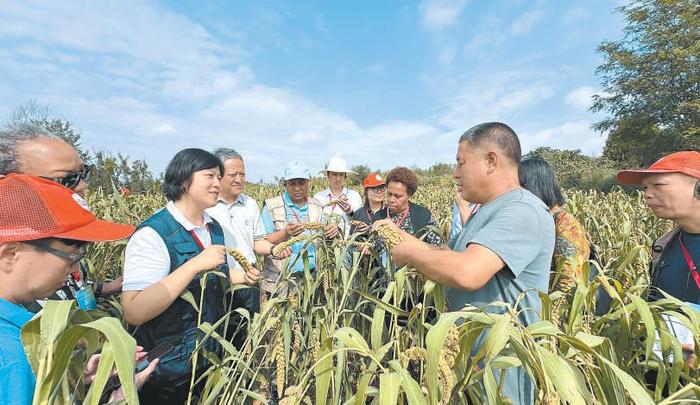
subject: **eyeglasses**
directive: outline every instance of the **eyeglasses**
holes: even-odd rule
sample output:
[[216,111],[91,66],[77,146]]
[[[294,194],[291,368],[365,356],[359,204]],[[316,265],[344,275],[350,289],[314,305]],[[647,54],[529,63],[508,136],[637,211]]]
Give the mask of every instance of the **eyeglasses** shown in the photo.
[[73,189],[79,184],[82,179],[86,182],[89,182],[91,175],[93,165],[84,165],[82,169],[78,171],[69,173],[69,174],[63,177],[49,177],[41,176],[44,178],[58,183],[68,188]]
[[50,246],[44,241],[29,241],[23,242],[32,246],[37,249],[41,251],[49,253],[54,255],[68,260],[70,266],[72,266],[79,262],[86,256],[87,250],[83,245],[78,252],[74,253],[70,253],[54,248]]
[[386,191],[386,187],[384,186],[376,186],[378,187],[374,187],[368,188],[369,191],[380,192],[382,193]]

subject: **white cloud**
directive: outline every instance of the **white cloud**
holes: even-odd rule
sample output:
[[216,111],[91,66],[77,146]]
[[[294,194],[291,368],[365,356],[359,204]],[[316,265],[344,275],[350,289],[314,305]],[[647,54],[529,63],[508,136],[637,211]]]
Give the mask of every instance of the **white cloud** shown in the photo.
[[584,110],[588,110],[591,106],[593,101],[592,96],[598,92],[594,87],[588,86],[583,86],[575,89],[568,93],[565,97],[566,103],[572,106]]
[[436,31],[441,31],[453,25],[467,4],[467,0],[423,0],[419,6],[419,11],[423,27],[429,30]]
[[606,139],[591,128],[591,122],[587,120],[573,121],[565,122],[556,126],[537,129],[530,131],[525,131],[520,133],[521,146],[524,152],[532,150],[542,146],[547,146],[560,149],[579,149],[586,154],[600,154]]
[[490,72],[486,74],[476,75],[465,81],[463,87],[452,92],[457,95],[449,97],[439,116],[438,121],[447,128],[454,129],[462,129],[471,124],[479,122],[495,120],[506,120],[523,111],[535,107],[539,103],[551,97],[555,91],[543,79],[530,76],[522,72],[513,71],[509,72]]
[[536,10],[531,10],[526,12],[521,15],[514,21],[510,27],[510,33],[514,35],[523,35],[528,34],[537,23],[542,19],[543,15],[542,11]]

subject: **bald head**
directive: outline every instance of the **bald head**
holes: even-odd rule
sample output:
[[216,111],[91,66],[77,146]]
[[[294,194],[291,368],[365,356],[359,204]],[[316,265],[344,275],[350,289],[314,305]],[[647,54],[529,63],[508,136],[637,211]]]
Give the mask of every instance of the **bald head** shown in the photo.
[[487,122],[475,126],[467,130],[459,139],[459,143],[467,142],[471,148],[478,150],[482,149],[488,144],[495,146],[500,150],[508,162],[516,166],[520,165],[521,157],[521,149],[519,140],[517,134],[508,125],[498,122]]
[[[60,178],[81,170],[83,163],[74,147],[40,126],[25,126],[0,132],[0,175],[5,175],[9,173],[21,173],[50,178]],[[87,185],[82,179],[73,189],[81,195]]]

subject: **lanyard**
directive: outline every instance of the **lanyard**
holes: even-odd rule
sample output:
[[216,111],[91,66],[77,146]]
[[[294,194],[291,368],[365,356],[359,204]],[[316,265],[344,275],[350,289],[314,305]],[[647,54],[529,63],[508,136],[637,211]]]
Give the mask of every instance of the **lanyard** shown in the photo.
[[[409,213],[409,210],[410,206],[409,205],[404,211],[398,218],[395,224],[400,227],[407,218]],[[388,206],[387,209],[387,217],[392,221],[391,215]]]
[[[199,237],[198,237],[194,231],[195,230],[190,230],[190,233],[198,247],[201,249],[199,250],[204,250],[205,248],[202,242]],[[205,226],[207,232],[209,232],[209,228],[207,223]]]
[[474,204],[470,212],[470,217],[475,213],[480,206],[480,204]]
[[692,275],[698,289],[700,289],[700,274],[698,274],[697,267],[694,263],[692,258],[689,252],[684,244],[682,240],[682,236],[683,232],[679,232],[678,240],[680,247],[685,259],[689,271]]
[[[333,201],[333,198],[332,191],[329,191],[328,195],[328,199],[329,203]],[[334,210],[337,204],[333,204],[331,210],[331,214],[335,213],[334,212]],[[342,197],[346,195],[343,193],[344,189],[345,188],[343,188],[339,197],[340,198],[344,198]]]
[[293,207],[292,206],[291,211],[295,218],[297,222],[298,223],[300,224],[304,222],[300,218]]

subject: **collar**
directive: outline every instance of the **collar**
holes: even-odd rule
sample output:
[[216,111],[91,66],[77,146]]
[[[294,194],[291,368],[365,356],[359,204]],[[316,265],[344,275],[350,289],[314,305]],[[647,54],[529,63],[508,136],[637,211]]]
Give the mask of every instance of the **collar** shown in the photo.
[[[328,197],[328,195],[335,197],[330,187],[329,187],[323,191],[324,197]],[[343,195],[347,196],[348,192],[348,190],[347,186],[343,186],[340,196],[344,196]]]
[[14,324],[17,328],[21,328],[30,320],[31,320],[34,314],[31,313],[21,306],[13,303],[4,299],[0,298],[0,319],[3,319],[10,323]]
[[307,197],[307,201],[301,208],[296,205],[291,199],[291,198],[286,191],[283,194],[283,200],[286,206],[292,208],[294,208],[300,211],[305,211],[308,207],[308,199]]
[[245,205],[247,200],[249,197],[244,194],[239,194],[239,195],[233,203],[230,203],[219,198],[217,202],[217,205],[221,204],[222,205],[229,207],[229,206],[240,205]]
[[198,228],[204,228],[208,224],[213,222],[212,218],[205,212],[203,212],[203,218],[205,226],[200,227],[193,224],[188,220],[185,217],[174,204],[174,201],[168,201],[166,208],[176,221],[182,225],[187,231],[191,231]]

